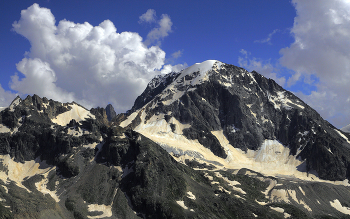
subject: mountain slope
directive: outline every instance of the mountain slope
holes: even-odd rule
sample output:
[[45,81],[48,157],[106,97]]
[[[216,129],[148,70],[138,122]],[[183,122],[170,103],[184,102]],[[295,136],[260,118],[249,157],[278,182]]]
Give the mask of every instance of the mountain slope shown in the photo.
[[154,78],[136,101],[134,106],[128,113],[115,116],[112,107],[87,109],[76,103],[61,103],[34,95],[23,99],[17,97],[10,106],[0,111],[0,218],[301,218],[347,218],[350,214],[350,193],[348,181],[348,134],[336,129],[313,110],[290,92],[284,90],[272,80],[267,79],[255,72],[250,73],[241,68],[210,60],[195,65],[178,73],[172,73]]
[[[159,143],[167,150],[179,155],[194,154],[196,158],[217,162],[226,167],[231,167],[245,163],[247,167],[261,171],[271,174],[271,165],[275,164],[276,174],[295,175],[302,177],[312,174],[326,180],[346,180],[349,176],[349,167],[350,153],[348,136],[321,118],[319,114],[294,95],[281,87],[272,80],[266,78],[255,72],[250,73],[243,69],[212,60],[195,65],[183,71],[173,79],[171,83],[160,92],[158,91],[152,95],[152,86],[149,86],[141,96],[153,96],[152,100],[145,104],[142,108],[134,107],[127,119],[119,124],[123,127],[130,127]],[[142,100],[137,99],[135,105],[141,105]],[[268,156],[258,156],[271,152]]]
[[[224,218],[247,217],[258,215],[279,218],[279,214],[268,207],[262,206],[252,199],[245,201],[230,197],[227,193],[235,192],[226,182],[221,185],[212,184],[209,179],[216,177],[211,173],[196,171],[176,161],[157,144],[135,132],[115,127],[108,128],[104,123],[104,111],[100,109],[93,109],[88,111],[76,104],[63,104],[42,98],[29,96],[24,100],[17,98],[11,106],[1,113],[3,118],[8,114],[6,122],[13,125],[0,133],[1,147],[9,149],[1,154],[0,197],[1,217],[10,218],[139,218],[139,216],[146,218]],[[265,190],[267,185],[265,182],[258,190]],[[77,112],[83,112],[81,117],[77,117]],[[259,199],[264,200],[264,195],[260,194]],[[72,120],[67,123],[70,115]]]

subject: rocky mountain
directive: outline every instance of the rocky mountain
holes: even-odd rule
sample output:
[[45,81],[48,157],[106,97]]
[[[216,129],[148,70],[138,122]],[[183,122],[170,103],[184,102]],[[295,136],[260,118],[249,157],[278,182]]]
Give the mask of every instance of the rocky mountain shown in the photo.
[[87,109],[76,103],[62,103],[35,95],[22,99],[18,97],[6,108],[0,110],[0,218],[348,218],[350,214],[350,193],[348,180],[350,176],[350,147],[349,134],[337,129],[301,100],[271,80],[255,72],[248,72],[241,68],[216,61],[210,60],[192,66],[180,72],[155,77],[135,102],[134,106],[127,113],[116,115],[113,107]]
[[[272,80],[264,77],[256,72],[251,73],[235,66],[209,60],[205,62],[194,65],[178,74],[172,75],[173,80],[168,79],[168,75],[164,76],[168,81],[173,81],[159,91],[152,81],[140,97],[149,97],[142,99],[138,98],[135,103],[135,107],[144,104],[142,108],[134,107],[127,119],[120,124],[123,127],[129,127],[157,142],[170,152],[181,155],[186,154],[196,154],[196,158],[203,158],[207,156],[216,155],[212,158],[207,158],[229,168],[242,164],[242,159],[253,168],[258,160],[260,168],[258,171],[272,171],[270,160],[277,158],[273,172],[281,174],[313,175],[321,179],[336,181],[349,179],[350,155],[348,135],[321,118],[318,113],[293,94],[285,90]],[[273,152],[265,157],[268,151]]]

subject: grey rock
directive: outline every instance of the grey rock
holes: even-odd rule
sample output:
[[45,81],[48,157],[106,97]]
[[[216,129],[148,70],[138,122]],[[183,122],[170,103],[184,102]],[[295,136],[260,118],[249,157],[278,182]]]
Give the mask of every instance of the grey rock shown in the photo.
[[110,104],[108,104],[105,110],[106,110],[106,113],[108,121],[113,121],[111,120],[117,116],[117,115],[112,105]]

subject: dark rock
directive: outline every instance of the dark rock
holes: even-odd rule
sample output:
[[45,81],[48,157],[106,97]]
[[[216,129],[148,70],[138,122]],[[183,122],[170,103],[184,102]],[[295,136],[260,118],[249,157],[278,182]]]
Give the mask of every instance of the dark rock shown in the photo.
[[181,74],[173,72],[163,76],[159,75],[152,79],[147,86],[145,90],[135,101],[134,105],[130,111],[128,112],[131,113],[137,110],[142,107],[150,101],[157,95],[161,92]]
[[113,118],[117,116],[117,115],[112,105],[110,104],[108,104],[106,108],[105,108],[107,116],[108,121],[112,121]]

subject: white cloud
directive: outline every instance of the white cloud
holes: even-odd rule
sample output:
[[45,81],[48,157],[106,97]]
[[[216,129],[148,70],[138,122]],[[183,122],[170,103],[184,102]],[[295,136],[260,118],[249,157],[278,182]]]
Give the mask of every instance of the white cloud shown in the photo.
[[158,21],[158,27],[153,28],[148,34],[145,43],[147,45],[153,44],[160,45],[161,41],[164,37],[168,36],[171,31],[172,31],[171,26],[172,28],[172,22],[170,18],[167,14],[163,14],[161,18],[162,19]]
[[5,91],[2,87],[0,83],[0,108],[3,107],[8,107],[12,101],[13,101],[16,96],[16,94],[9,92],[11,91]]
[[253,42],[258,43],[267,43],[271,45],[271,40],[273,35],[280,31],[279,29],[274,29],[276,30],[272,30],[274,31],[270,33],[267,38],[260,40],[256,40]]
[[69,93],[56,86],[55,82],[57,81],[55,73],[50,67],[49,63],[44,62],[40,59],[37,58],[33,59],[29,59],[25,58],[17,64],[17,69],[26,76],[20,81],[18,75],[12,76],[11,89],[20,91],[23,93],[32,94],[36,94],[40,96],[47,96],[53,98],[51,99],[60,100],[66,102],[70,102],[74,100],[73,93]]
[[279,85],[284,86],[286,82],[286,81],[285,77],[280,77],[275,68],[270,62],[263,61],[256,58],[255,57],[251,58],[249,57],[251,53],[243,49],[241,49],[240,53],[244,55],[244,57],[239,57],[238,62],[239,66],[244,68],[248,70],[248,71],[252,71],[254,70],[268,78],[270,78],[276,81]]
[[139,17],[139,23],[145,22],[150,23],[155,22],[156,20],[156,13],[154,9],[148,9],[146,13],[145,13]]
[[298,72],[294,73],[289,79],[288,77],[287,83],[287,87],[290,87],[300,80],[301,74],[300,72]]
[[176,59],[182,56],[183,52],[183,50],[180,50],[175,52],[171,55],[172,57],[172,58]]
[[247,51],[243,49],[242,50],[241,48],[240,53],[244,55],[246,59],[248,56],[249,54],[250,56],[250,52]]
[[[285,48],[280,51],[281,55],[280,63],[284,66],[296,72],[295,79],[289,83],[296,82],[301,76],[307,78],[314,74],[319,80],[317,86],[317,90],[308,95],[304,95],[304,99],[313,107],[320,112],[323,117],[329,120],[338,127],[340,127],[350,123],[350,105],[347,101],[350,91],[350,43],[349,39],[350,35],[350,5],[348,0],[336,0],[332,1],[326,0],[312,0],[308,1],[298,0],[291,1],[295,7],[297,12],[291,32],[295,40],[289,47]],[[344,115],[342,121],[335,119],[340,114]]]
[[164,66],[162,70],[161,71],[162,74],[166,74],[172,72],[179,72],[184,69],[188,67],[189,66],[185,63],[186,64],[179,64],[174,66],[169,64]]
[[[65,20],[60,20],[57,26],[54,16],[49,9],[41,8],[38,4],[34,4],[26,10],[22,10],[20,20],[13,23],[13,30],[30,40],[31,48],[26,57],[17,64],[17,69],[23,74],[12,77],[11,88],[23,94],[36,94],[64,102],[74,100],[79,102],[87,107],[104,106],[111,102],[119,113],[130,109],[137,96],[143,91],[147,84],[156,74],[160,74],[164,64],[165,52],[157,46],[147,47],[138,33],[128,32],[118,33],[116,28],[112,22],[108,20],[103,21],[99,26],[93,26],[87,22],[80,24]],[[159,23],[159,27],[151,31],[147,40],[155,41],[164,37],[170,32],[172,23],[167,15],[163,15]],[[177,69],[177,66],[169,66],[165,68]]]

